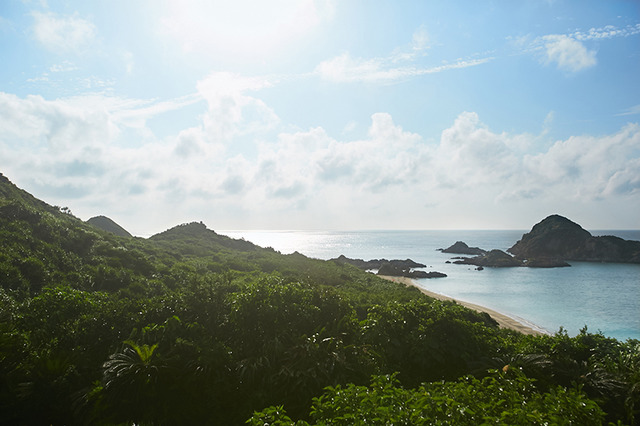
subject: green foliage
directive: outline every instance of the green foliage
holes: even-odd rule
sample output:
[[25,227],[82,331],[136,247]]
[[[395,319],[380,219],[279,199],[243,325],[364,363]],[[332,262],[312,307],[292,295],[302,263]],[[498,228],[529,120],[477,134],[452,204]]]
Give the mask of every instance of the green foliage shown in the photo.
[[383,354],[387,371],[399,371],[402,382],[413,387],[424,380],[453,379],[470,371],[472,362],[486,353],[495,351],[497,330],[490,327],[484,316],[474,313],[456,304],[425,298],[419,298],[406,303],[392,302],[384,306],[377,305],[372,307],[363,325],[366,339],[378,353]]
[[[467,425],[491,424],[526,425],[566,424],[595,425],[602,424],[604,415],[596,403],[590,400],[578,389],[553,388],[549,392],[539,393],[531,380],[522,375],[506,375],[495,373],[481,380],[468,376],[454,382],[436,382],[424,384],[416,389],[403,389],[393,375],[374,377],[370,386],[357,386],[352,384],[327,388],[322,396],[315,398],[311,410],[311,424],[321,425],[325,424],[346,425],[361,424],[384,425]],[[271,407],[254,415],[247,423],[252,424],[268,424],[291,425],[295,423],[288,418],[282,407]]]

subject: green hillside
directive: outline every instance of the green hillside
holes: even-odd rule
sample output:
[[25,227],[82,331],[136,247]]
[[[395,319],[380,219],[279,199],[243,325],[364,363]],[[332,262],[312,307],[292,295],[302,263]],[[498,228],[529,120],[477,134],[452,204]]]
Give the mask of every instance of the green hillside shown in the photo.
[[29,195],[0,174],[0,424],[110,425],[117,424],[172,425],[297,424],[602,424],[608,421],[632,423],[640,418],[640,342],[622,342],[585,331],[573,339],[561,330],[554,336],[526,336],[501,328],[488,316],[453,303],[434,300],[411,288],[378,278],[349,265],[307,258],[299,253],[287,255],[215,233],[200,222],[180,225],[149,238],[121,237],[87,224],[63,209],[55,208]]

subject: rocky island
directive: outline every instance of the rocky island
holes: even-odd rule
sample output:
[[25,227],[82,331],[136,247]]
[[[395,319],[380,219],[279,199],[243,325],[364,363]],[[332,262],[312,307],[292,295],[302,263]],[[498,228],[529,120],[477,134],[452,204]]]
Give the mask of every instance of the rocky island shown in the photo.
[[[559,215],[551,215],[534,226],[529,233],[524,234],[520,240],[505,252],[501,250],[493,250],[486,252],[476,247],[469,247],[463,242],[459,241],[447,249],[439,249],[444,253],[470,254],[478,254],[474,257],[464,258],[458,258],[452,263],[474,265],[480,267],[514,267],[519,266],[545,268],[571,266],[567,261],[634,263],[640,263],[640,241],[625,240],[614,236],[599,236],[595,237],[576,223]],[[479,249],[483,252],[476,253]]]
[[451,246],[445,249],[437,249],[444,253],[457,254],[474,255],[478,256],[486,254],[486,250],[476,247],[469,247],[464,241],[458,241]]
[[595,262],[640,263],[640,241],[626,240],[613,236],[594,236],[579,225],[564,217],[552,214],[537,224],[514,245],[507,250],[519,259],[557,259],[578,261]]

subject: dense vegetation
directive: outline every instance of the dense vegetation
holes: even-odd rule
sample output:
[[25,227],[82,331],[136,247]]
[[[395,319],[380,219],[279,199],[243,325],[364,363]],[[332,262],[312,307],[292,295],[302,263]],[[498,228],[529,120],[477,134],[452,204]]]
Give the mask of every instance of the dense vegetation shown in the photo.
[[527,336],[499,328],[490,317],[454,304],[430,299],[415,289],[379,279],[352,266],[306,258],[300,254],[282,255],[273,250],[219,235],[197,223],[183,225],[146,239],[119,237],[92,227],[72,216],[69,210],[50,206],[19,190],[0,174],[0,424],[261,424],[567,424],[638,423],[640,416],[640,341],[622,342],[585,330],[571,339],[562,329],[554,336]]

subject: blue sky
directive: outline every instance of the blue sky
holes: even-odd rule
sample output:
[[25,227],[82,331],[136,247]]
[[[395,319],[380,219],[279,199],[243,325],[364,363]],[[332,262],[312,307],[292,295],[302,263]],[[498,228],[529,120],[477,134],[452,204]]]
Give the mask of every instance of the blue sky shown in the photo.
[[212,229],[526,229],[549,214],[560,213],[591,229],[640,229],[640,3],[633,1],[319,1],[70,1],[58,2],[5,0],[0,3],[0,171],[18,185],[50,203],[68,207],[83,220],[104,213],[137,235],[149,235],[185,221],[202,220]]

